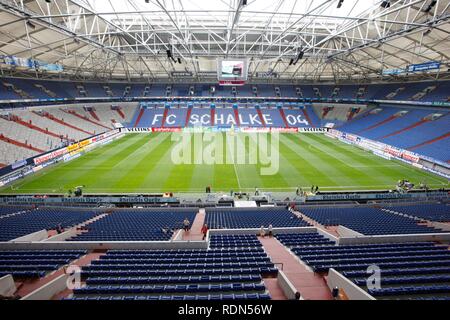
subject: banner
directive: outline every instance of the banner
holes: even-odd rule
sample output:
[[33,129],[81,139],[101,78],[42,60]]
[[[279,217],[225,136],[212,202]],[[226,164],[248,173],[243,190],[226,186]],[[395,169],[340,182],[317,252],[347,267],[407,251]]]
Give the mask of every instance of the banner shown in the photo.
[[181,127],[165,128],[158,127],[156,128],[152,128],[152,132],[180,132],[182,131]]
[[416,165],[425,160],[435,164],[437,164],[445,168],[449,168],[449,164],[406,150],[402,149],[376,141],[349,134],[332,129],[329,132],[325,133],[326,136],[337,139],[348,144],[356,145],[366,150],[371,151],[376,155],[387,159],[394,158],[424,170],[429,171],[441,176],[448,178],[448,174],[444,171],[434,170],[424,166]]
[[269,71],[265,72],[257,72],[256,75],[257,78],[279,78],[280,76],[277,72]]
[[171,74],[172,77],[192,77],[193,75],[193,73],[192,72],[180,71],[172,71]]
[[149,133],[147,132],[152,132],[152,128],[144,128],[138,127],[140,128],[130,128],[120,129],[123,130],[125,132],[144,132]]
[[300,128],[285,128],[279,127],[281,128],[272,127],[274,128],[270,128],[271,133],[272,132],[289,133],[298,133]]
[[1,62],[7,65],[22,67],[30,69],[35,69],[49,71],[59,71],[57,72],[63,71],[63,66],[58,64],[53,64],[33,59],[23,58],[18,57],[14,56],[8,56],[2,55],[4,56],[0,56]]
[[55,158],[59,157],[63,155],[68,152],[67,151],[66,148],[63,148],[49,153],[39,157],[35,158],[34,161],[35,165],[42,164],[40,163],[46,162],[54,158]]
[[398,199],[407,198],[411,199],[422,198],[426,198],[431,196],[438,197],[446,197],[448,196],[447,192],[433,191],[427,192],[403,193],[395,193],[391,192],[387,193],[360,193],[322,194],[310,196],[306,197],[308,201],[327,201],[350,200],[361,200],[394,199]]
[[25,160],[22,160],[18,161],[14,163],[10,166],[12,166],[12,169],[16,169],[26,165],[27,161]]
[[412,162],[415,163],[419,162],[420,158],[415,154],[409,151],[404,150],[402,154],[402,158],[404,159]]
[[241,86],[245,85],[245,80],[220,80],[219,83],[219,85],[224,86]]
[[66,148],[67,150],[67,152],[71,152],[78,149],[79,147],[79,143],[75,143],[75,144],[70,145]]
[[382,71],[382,75],[396,75],[405,73],[407,71],[404,69],[385,69]]
[[436,62],[432,61],[430,62],[418,64],[413,64],[408,66],[408,72],[417,72],[430,70],[439,69],[440,69],[441,62]]
[[[297,132],[308,133],[324,133],[328,132],[329,129],[327,128],[320,128],[302,127],[298,127],[300,128],[295,128],[296,129]],[[291,128],[289,129],[295,129],[293,128]]]
[[402,155],[402,150],[399,149],[392,146],[387,146],[384,148],[384,152],[386,153],[400,158]]
[[88,140],[84,140],[79,143],[79,146],[80,148],[88,145],[91,144],[91,139],[86,139]]
[[43,166],[41,165],[39,165],[37,166],[32,169],[34,171],[32,172],[37,172],[41,170],[42,168],[43,170]]
[[78,149],[82,149],[97,142],[102,141],[110,137],[115,135],[121,131],[116,129],[102,134],[95,137],[89,138],[79,142],[43,155],[38,157],[34,158],[34,164],[37,165],[62,156],[68,153],[72,153],[76,151],[81,151]]

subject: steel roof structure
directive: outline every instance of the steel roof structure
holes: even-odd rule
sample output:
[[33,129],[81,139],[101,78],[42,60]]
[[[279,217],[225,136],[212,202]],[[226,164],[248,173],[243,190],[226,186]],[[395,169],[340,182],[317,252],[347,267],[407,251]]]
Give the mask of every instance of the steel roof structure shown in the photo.
[[[131,81],[215,81],[218,58],[249,58],[249,81],[291,83],[329,81],[337,82],[348,81],[392,81],[406,76],[410,79],[441,79],[449,77],[450,50],[450,0],[210,0],[0,0],[0,55],[35,59],[62,65],[64,70],[58,73],[21,69],[1,64],[2,75],[25,75],[37,77],[57,77],[75,79],[115,79]],[[441,69],[407,75],[383,75],[383,70],[405,68],[409,65],[436,60],[441,63]],[[174,58],[168,59],[168,49]]]

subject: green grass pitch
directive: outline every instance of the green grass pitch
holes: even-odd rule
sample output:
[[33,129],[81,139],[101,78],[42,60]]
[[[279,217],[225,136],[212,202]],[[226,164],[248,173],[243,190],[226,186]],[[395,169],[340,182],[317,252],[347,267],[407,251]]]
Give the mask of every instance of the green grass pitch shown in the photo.
[[425,180],[430,187],[448,187],[449,183],[447,179],[428,173],[398,161],[385,160],[370,153],[319,134],[280,134],[279,144],[280,156],[278,174],[267,176],[260,175],[260,166],[252,164],[188,164],[176,165],[171,160],[171,152],[175,142],[171,141],[170,133],[155,133],[147,134],[137,133],[128,135],[107,145],[98,148],[74,160],[47,168],[5,187],[0,190],[1,194],[64,193],[78,185],[85,185],[84,193],[141,193],[164,192],[204,192],[206,186],[210,185],[213,191],[250,191],[257,187],[262,190],[281,191],[293,191],[298,186],[309,189],[311,185],[318,185],[322,191],[341,190],[359,190],[392,189],[399,179],[407,179],[416,184]]

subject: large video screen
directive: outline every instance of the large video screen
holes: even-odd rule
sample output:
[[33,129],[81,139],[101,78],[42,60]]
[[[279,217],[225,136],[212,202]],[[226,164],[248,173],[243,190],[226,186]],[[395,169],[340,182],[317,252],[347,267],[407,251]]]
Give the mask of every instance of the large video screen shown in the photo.
[[247,80],[248,70],[248,63],[246,59],[240,59],[230,60],[218,59],[218,80]]

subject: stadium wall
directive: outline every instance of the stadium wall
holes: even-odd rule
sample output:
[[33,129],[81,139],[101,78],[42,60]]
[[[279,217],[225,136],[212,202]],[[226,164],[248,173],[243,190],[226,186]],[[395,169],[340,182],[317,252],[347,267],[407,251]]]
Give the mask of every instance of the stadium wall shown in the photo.
[[32,242],[20,242],[16,243],[10,242],[0,242],[0,250],[34,250],[32,249],[46,250],[111,250],[115,249],[120,250],[154,250],[187,249],[206,249],[208,244],[206,241],[196,241],[190,240],[188,241],[155,241],[151,242],[133,241],[98,241],[76,242],[65,241],[55,242],[34,241]]
[[13,277],[11,275],[7,275],[0,278],[0,295],[6,297],[12,296],[16,291],[17,290],[16,287]]
[[344,291],[345,295],[351,300],[377,300],[366,292],[333,268],[331,268],[328,273],[326,280],[328,286],[331,291],[336,287]]
[[30,293],[19,300],[51,300],[52,297],[58,293],[63,291],[67,289],[67,282],[69,278],[69,274],[62,274],[46,284]]
[[434,241],[432,242],[441,241],[450,241],[450,233],[446,232],[437,233],[421,234],[412,234],[390,235],[379,235],[363,236],[347,237],[343,237],[339,238],[338,244],[341,245],[366,244],[373,243],[392,243],[415,242],[421,242]]
[[[401,161],[423,170],[428,171],[443,177],[450,179],[450,164],[422,155],[414,153],[410,151],[402,149],[376,141],[361,137],[354,134],[350,134],[333,129],[330,129],[325,135],[332,138],[337,139],[345,143],[356,146],[364,150],[369,151],[376,155],[389,160],[394,159]],[[423,164],[427,161],[427,165]]]
[[114,130],[94,136],[68,146],[39,155],[25,160],[20,167],[14,169],[14,164],[0,169],[0,187],[4,186],[28,175],[39,171],[46,167],[61,161],[68,162],[97,147],[111,142],[122,137],[124,134],[118,129],[114,129]]

